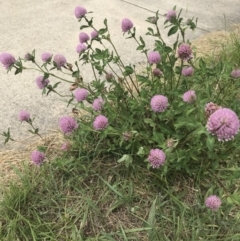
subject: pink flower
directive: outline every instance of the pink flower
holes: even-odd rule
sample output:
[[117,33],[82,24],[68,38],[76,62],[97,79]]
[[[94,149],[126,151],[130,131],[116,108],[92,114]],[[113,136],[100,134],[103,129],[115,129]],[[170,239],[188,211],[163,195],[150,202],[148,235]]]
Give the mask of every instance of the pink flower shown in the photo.
[[80,102],[86,99],[88,95],[88,91],[86,89],[82,88],[77,88],[74,93],[74,95],[77,101]]
[[80,43],[84,43],[88,41],[90,38],[91,37],[87,36],[89,35],[84,32],[83,32],[79,34],[79,39]]
[[168,106],[168,101],[167,97],[166,97],[162,95],[154,95],[156,96],[152,97],[150,104],[153,111],[156,112],[162,112],[166,110]]
[[75,13],[76,18],[80,18],[84,17],[87,12],[87,11],[84,7],[78,6],[75,8],[74,14]]
[[133,26],[133,25],[132,21],[126,18],[124,18],[121,23],[122,30],[124,33],[130,30]]
[[84,52],[87,48],[85,44],[80,44],[82,43],[78,44],[76,48],[76,52],[80,54],[80,53]]
[[1,53],[0,56],[0,61],[5,68],[7,69],[11,67],[16,61],[13,55],[12,55],[8,53]]
[[59,126],[61,130],[64,134],[71,134],[74,130],[78,128],[78,124],[76,120],[73,118],[69,116],[64,116],[59,119]]
[[221,199],[215,195],[212,195],[208,197],[205,202],[206,207],[207,207],[215,211],[221,206]]
[[98,32],[95,30],[94,29],[91,33],[91,38],[93,39],[97,37],[98,36]]
[[26,121],[26,122],[30,120],[30,115],[27,111],[23,110],[21,112],[20,110],[19,116],[18,116],[20,121],[22,121],[20,122]]
[[93,101],[93,102],[92,106],[94,110],[98,111],[102,110],[104,104],[104,100],[100,97],[96,99]]
[[45,154],[37,150],[36,150],[32,152],[31,155],[31,159],[35,165],[40,166],[43,162],[45,158]]
[[208,132],[212,134],[212,135],[216,135],[219,141],[228,141],[234,138],[234,136],[238,133],[240,125],[238,117],[235,112],[230,109],[226,108],[221,108],[217,110],[212,114],[210,116],[208,119],[206,127],[207,127]]
[[48,52],[44,52],[41,56],[42,61],[45,62],[50,62],[52,57],[52,54]]
[[67,151],[70,147],[70,144],[68,143],[63,143],[61,147],[61,148],[63,151]]
[[44,79],[44,76],[40,76],[36,78],[36,83],[39,89],[43,89],[45,87],[49,84],[49,79]]
[[160,52],[154,51],[150,52],[148,55],[148,59],[149,63],[154,64],[156,64],[160,62],[161,61],[161,57],[159,53]]
[[154,70],[153,68],[152,74],[153,72],[153,76],[158,77],[161,75],[162,75],[162,71],[160,69],[156,68]]
[[187,61],[191,59],[192,57],[192,50],[190,46],[188,44],[184,43],[180,45],[178,49],[178,57],[182,60],[187,60]]
[[65,57],[62,55],[58,54],[54,56],[54,61],[56,65],[58,70],[60,70],[62,66],[63,67],[67,62],[67,61]]
[[93,123],[93,126],[95,130],[101,130],[106,128],[108,124],[108,120],[105,116],[101,115],[100,115],[96,117]]
[[183,101],[189,103],[194,103],[196,100],[196,95],[194,90],[190,90],[186,92],[185,92],[182,98],[183,98]]
[[205,109],[205,113],[207,117],[208,117],[212,114],[217,110],[223,107],[219,106],[216,104],[212,102],[210,102],[206,104]]
[[238,70],[234,70],[231,72],[231,76],[234,78],[239,78],[240,76],[240,69],[236,69]]
[[182,69],[182,75],[188,77],[193,75],[194,69],[190,66],[191,67],[186,67]]
[[158,168],[164,164],[166,157],[165,153],[162,150],[158,149],[152,149],[149,154],[148,159],[153,169],[154,168]]
[[166,15],[166,19],[171,22],[173,22],[176,18],[176,12],[173,10],[172,10],[168,11],[168,13]]

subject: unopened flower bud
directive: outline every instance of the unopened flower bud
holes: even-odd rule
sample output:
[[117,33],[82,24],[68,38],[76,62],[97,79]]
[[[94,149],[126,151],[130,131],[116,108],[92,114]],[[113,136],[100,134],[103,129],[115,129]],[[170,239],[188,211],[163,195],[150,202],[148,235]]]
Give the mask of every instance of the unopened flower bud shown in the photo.
[[25,60],[28,61],[34,61],[34,56],[29,53],[27,53],[24,57]]

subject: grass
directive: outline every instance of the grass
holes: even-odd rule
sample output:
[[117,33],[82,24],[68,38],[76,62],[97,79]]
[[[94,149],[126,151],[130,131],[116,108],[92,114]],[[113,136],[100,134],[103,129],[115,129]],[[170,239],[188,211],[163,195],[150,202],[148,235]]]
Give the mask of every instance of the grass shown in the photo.
[[[221,240],[225,241],[240,240],[240,219],[239,170],[237,161],[236,168],[221,165],[216,173],[202,173],[202,169],[188,177],[184,173],[172,172],[168,179],[162,178],[157,172],[147,170],[145,166],[136,165],[132,168],[127,168],[109,157],[102,159],[97,158],[92,161],[88,155],[78,160],[64,156],[60,156],[38,168],[31,166],[26,163],[21,167],[21,171],[15,170],[19,178],[15,181],[9,182],[9,186],[3,187],[4,194],[0,208],[0,241],[42,241],[46,240],[67,241],[100,241],[131,240],[168,241]],[[208,55],[207,60],[212,63],[220,61],[227,63],[231,62],[235,66],[240,66],[240,37],[239,30],[231,33],[229,40],[222,45],[217,55]],[[215,212],[207,209],[204,204],[205,198],[212,193],[217,194],[222,197],[222,205],[219,211]]]

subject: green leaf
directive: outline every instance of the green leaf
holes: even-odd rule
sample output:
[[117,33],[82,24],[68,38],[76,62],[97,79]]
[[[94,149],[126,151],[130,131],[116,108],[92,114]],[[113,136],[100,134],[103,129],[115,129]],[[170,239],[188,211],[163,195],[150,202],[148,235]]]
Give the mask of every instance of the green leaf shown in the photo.
[[144,122],[150,125],[151,127],[155,127],[156,126],[156,122],[155,124],[152,119],[148,118],[146,118],[145,117]]
[[126,154],[125,154],[122,156],[123,157],[116,161],[119,163],[124,162],[126,167],[128,168],[132,162],[133,160],[131,156]]
[[174,34],[178,31],[178,26],[174,26],[169,30],[168,35],[169,36],[170,36]]
[[215,138],[209,135],[206,142],[207,147],[210,151],[214,149],[213,148],[215,143]]

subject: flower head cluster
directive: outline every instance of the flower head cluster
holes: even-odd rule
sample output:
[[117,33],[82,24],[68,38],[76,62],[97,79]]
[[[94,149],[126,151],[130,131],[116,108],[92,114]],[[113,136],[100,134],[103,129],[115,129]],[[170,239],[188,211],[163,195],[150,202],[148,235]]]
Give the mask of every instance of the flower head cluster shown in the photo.
[[95,30],[94,29],[91,33],[91,38],[93,39],[98,37],[98,32]]
[[32,54],[28,53],[26,53],[24,57],[25,60],[28,61],[34,61],[34,56]]
[[63,67],[67,62],[67,61],[65,57],[62,55],[58,54],[54,56],[54,61],[56,65],[58,70],[60,70],[62,66]]
[[29,121],[30,119],[30,115],[27,111],[23,110],[21,112],[20,110],[19,116],[18,114],[19,119],[21,122],[25,121]]
[[112,73],[106,73],[106,80],[109,81],[114,77]]
[[171,138],[170,138],[166,140],[166,145],[169,149],[170,148],[174,146],[174,140]]
[[194,71],[194,70],[191,66],[189,67],[184,67],[182,70],[182,75],[186,77],[192,76]]
[[36,78],[36,83],[39,89],[43,89],[45,87],[49,84],[49,79],[44,79],[44,76],[40,76]]
[[59,119],[59,126],[61,130],[64,134],[71,134],[74,130],[78,128],[78,124],[76,120],[73,118],[69,116],[64,116]]
[[231,72],[231,76],[234,78],[239,78],[240,76],[240,69],[236,69],[238,70],[234,70]]
[[42,61],[45,62],[50,62],[52,57],[52,54],[48,52],[44,52],[41,56]]
[[94,110],[98,111],[102,110],[104,104],[104,100],[100,97],[95,99],[94,100],[92,106]]
[[162,165],[164,164],[166,157],[165,153],[162,150],[158,149],[152,149],[149,154],[148,159],[150,163],[153,168],[158,168]]
[[67,151],[70,147],[71,145],[70,144],[66,142],[67,143],[63,143],[61,147],[61,148],[63,151]]
[[87,11],[84,7],[78,6],[75,8],[74,14],[75,13],[76,18],[80,18],[84,17],[87,12]]
[[80,102],[86,99],[88,95],[88,91],[86,89],[82,88],[77,88],[74,93],[74,95],[77,101]]
[[16,61],[13,55],[12,55],[8,53],[1,53],[0,56],[0,61],[5,68],[7,69],[11,67]]
[[156,96],[152,97],[150,104],[153,111],[156,112],[162,112],[166,110],[168,106],[168,101],[167,97],[166,97],[162,95],[154,95]]
[[80,53],[84,52],[87,48],[85,44],[81,43],[79,44],[78,44],[76,48],[76,52],[80,54]]
[[93,123],[93,126],[95,130],[101,130],[106,128],[108,124],[108,120],[105,116],[101,115],[100,115],[96,117]]
[[205,203],[206,207],[207,207],[215,211],[221,206],[221,199],[215,195],[212,195],[208,197],[205,201]]
[[153,76],[158,77],[162,75],[162,71],[158,68],[154,68],[156,69],[153,69],[152,74],[153,72]]
[[176,18],[176,12],[173,10],[172,10],[168,11],[168,13],[166,15],[166,20],[171,21],[169,22],[173,22]]
[[130,140],[133,136],[134,135],[130,132],[125,132],[121,135],[123,135],[123,139],[126,141]]
[[186,92],[182,95],[184,96],[182,97],[184,102],[190,103],[194,103],[196,100],[196,95],[194,90],[190,90]]
[[212,102],[210,102],[206,104],[205,109],[205,115],[208,117],[212,114],[217,110],[223,107],[219,106],[216,104]]
[[43,162],[45,158],[45,154],[37,150],[36,150],[32,152],[31,155],[31,159],[35,165],[40,166]]
[[230,109],[226,108],[221,108],[217,110],[212,114],[210,116],[208,119],[206,127],[207,127],[208,132],[212,134],[212,135],[216,135],[219,141],[228,141],[234,138],[235,134],[236,136],[239,130],[240,126],[240,125],[238,117],[235,112]]
[[91,37],[87,36],[89,35],[84,32],[81,32],[79,35],[79,39],[80,43],[84,43],[88,41],[90,38]]
[[160,62],[161,61],[161,57],[159,53],[160,52],[154,51],[150,52],[148,55],[148,59],[149,63],[154,64],[156,64]]
[[188,44],[184,43],[180,45],[178,49],[178,57],[182,60],[187,60],[187,61],[191,59],[192,57],[192,50],[190,46]]
[[132,21],[126,18],[124,18],[121,23],[121,26],[122,30],[124,33],[130,30],[133,26],[133,25]]

